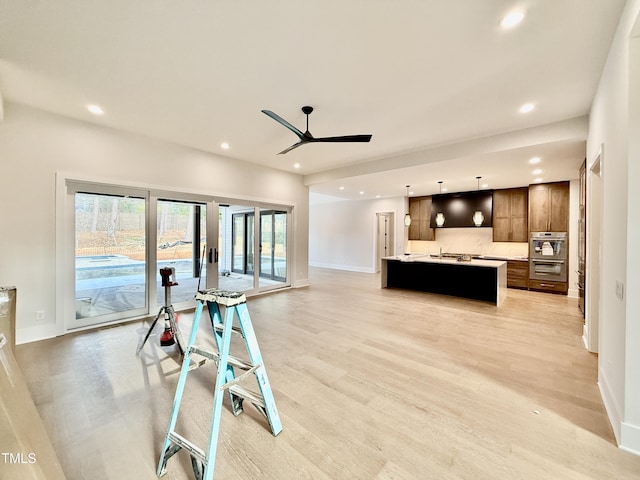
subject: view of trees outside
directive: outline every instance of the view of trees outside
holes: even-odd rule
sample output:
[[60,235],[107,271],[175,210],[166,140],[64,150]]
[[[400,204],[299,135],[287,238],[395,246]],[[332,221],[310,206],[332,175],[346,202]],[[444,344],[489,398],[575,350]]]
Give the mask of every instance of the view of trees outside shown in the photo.
[[[76,194],[76,257],[111,255],[123,255],[133,260],[145,261],[145,200],[140,198],[124,197],[89,194]],[[194,206],[190,204],[164,201],[159,201],[158,206],[158,260],[192,259],[193,212]],[[201,232],[205,232],[205,215],[201,215]]]

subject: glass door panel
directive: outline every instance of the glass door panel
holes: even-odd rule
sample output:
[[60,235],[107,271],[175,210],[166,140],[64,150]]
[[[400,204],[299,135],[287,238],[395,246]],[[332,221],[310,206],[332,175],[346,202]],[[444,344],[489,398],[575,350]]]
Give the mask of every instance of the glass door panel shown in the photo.
[[273,273],[273,212],[261,212],[260,219],[260,277],[272,278]]
[[200,284],[200,289],[205,288],[207,280],[206,270],[204,266],[203,249],[206,244],[207,218],[207,209],[205,204],[160,199],[157,203],[157,245],[156,256],[157,260],[156,277],[156,305],[164,305],[164,289],[159,271],[162,268],[171,268],[175,271],[174,281],[178,284],[171,287],[171,298],[174,305],[183,302],[188,302],[193,299]]
[[146,248],[146,199],[129,196],[95,193],[75,192],[75,321],[71,328],[93,325],[141,314],[147,313],[146,268],[147,257]]
[[270,210],[262,210],[260,213],[260,258],[259,287],[265,287],[279,285],[287,280],[287,212]]
[[249,275],[253,275],[255,270],[255,231],[255,215],[251,213],[246,215],[246,250],[246,266],[245,273]]
[[245,272],[245,252],[246,246],[245,223],[245,214],[233,214],[233,242],[232,240],[233,248],[232,266],[231,270],[234,272],[244,274]]
[[273,278],[277,280],[286,281],[287,263],[287,249],[286,238],[287,230],[286,226],[287,212],[274,212],[273,219],[273,246]]

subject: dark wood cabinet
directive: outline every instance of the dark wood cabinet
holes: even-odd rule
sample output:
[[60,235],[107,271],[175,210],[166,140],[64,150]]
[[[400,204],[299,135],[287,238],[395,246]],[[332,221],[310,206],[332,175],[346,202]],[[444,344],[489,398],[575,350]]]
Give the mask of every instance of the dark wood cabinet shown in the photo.
[[520,260],[507,260],[507,288],[515,288],[528,289],[529,285],[529,265],[528,261]]
[[566,295],[568,291],[568,286],[567,282],[561,282],[545,281],[535,280],[531,279],[533,280],[529,280],[529,289],[534,291],[538,291],[552,293],[561,294]]
[[494,190],[493,195],[493,242],[528,242],[528,198],[529,190],[527,187],[519,188]]
[[430,228],[430,223],[432,200],[432,196],[426,197],[415,197],[409,199],[409,211],[412,221],[409,227],[408,239],[411,240],[433,241],[435,238],[435,233],[433,228]]
[[552,232],[568,232],[569,206],[569,181],[552,183],[529,185],[529,203],[528,207],[529,215],[529,232],[545,231]]

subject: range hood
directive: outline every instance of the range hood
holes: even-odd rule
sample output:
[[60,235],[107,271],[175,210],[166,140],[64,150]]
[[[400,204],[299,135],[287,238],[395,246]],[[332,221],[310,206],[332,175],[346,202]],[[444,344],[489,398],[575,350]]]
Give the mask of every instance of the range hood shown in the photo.
[[[465,192],[436,195],[432,195],[432,204],[430,220],[430,228],[453,228],[470,227],[477,228],[473,221],[473,216],[477,209],[483,213],[484,221],[480,227],[492,227],[492,214],[493,192],[492,190],[477,191]],[[443,227],[437,227],[435,217],[438,212],[444,213],[445,221]]]

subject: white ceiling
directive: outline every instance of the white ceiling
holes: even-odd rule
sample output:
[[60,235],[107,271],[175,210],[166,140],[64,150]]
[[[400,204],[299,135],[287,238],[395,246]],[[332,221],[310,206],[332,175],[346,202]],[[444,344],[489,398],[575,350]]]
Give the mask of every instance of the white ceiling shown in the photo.
[[[439,179],[452,191],[475,190],[477,174],[492,188],[526,185],[534,179],[528,159],[540,155],[543,181],[574,178],[585,153],[586,117],[625,0],[348,0],[215,1],[211,0],[0,0],[0,88],[6,101],[25,104],[63,115],[301,174],[313,192],[349,198],[403,195],[409,183],[417,195],[437,193]],[[314,106],[309,129],[316,136],[372,133],[370,144],[307,144],[283,156],[276,153],[298,140],[292,133],[259,111],[268,108],[304,131],[303,105]],[[500,17],[516,7],[528,12],[522,24],[510,31],[499,28]],[[97,118],[85,110],[88,103],[100,104],[107,113]],[[524,102],[535,102],[536,110],[524,116],[517,111]],[[227,152],[219,147],[224,140],[232,146]]]

